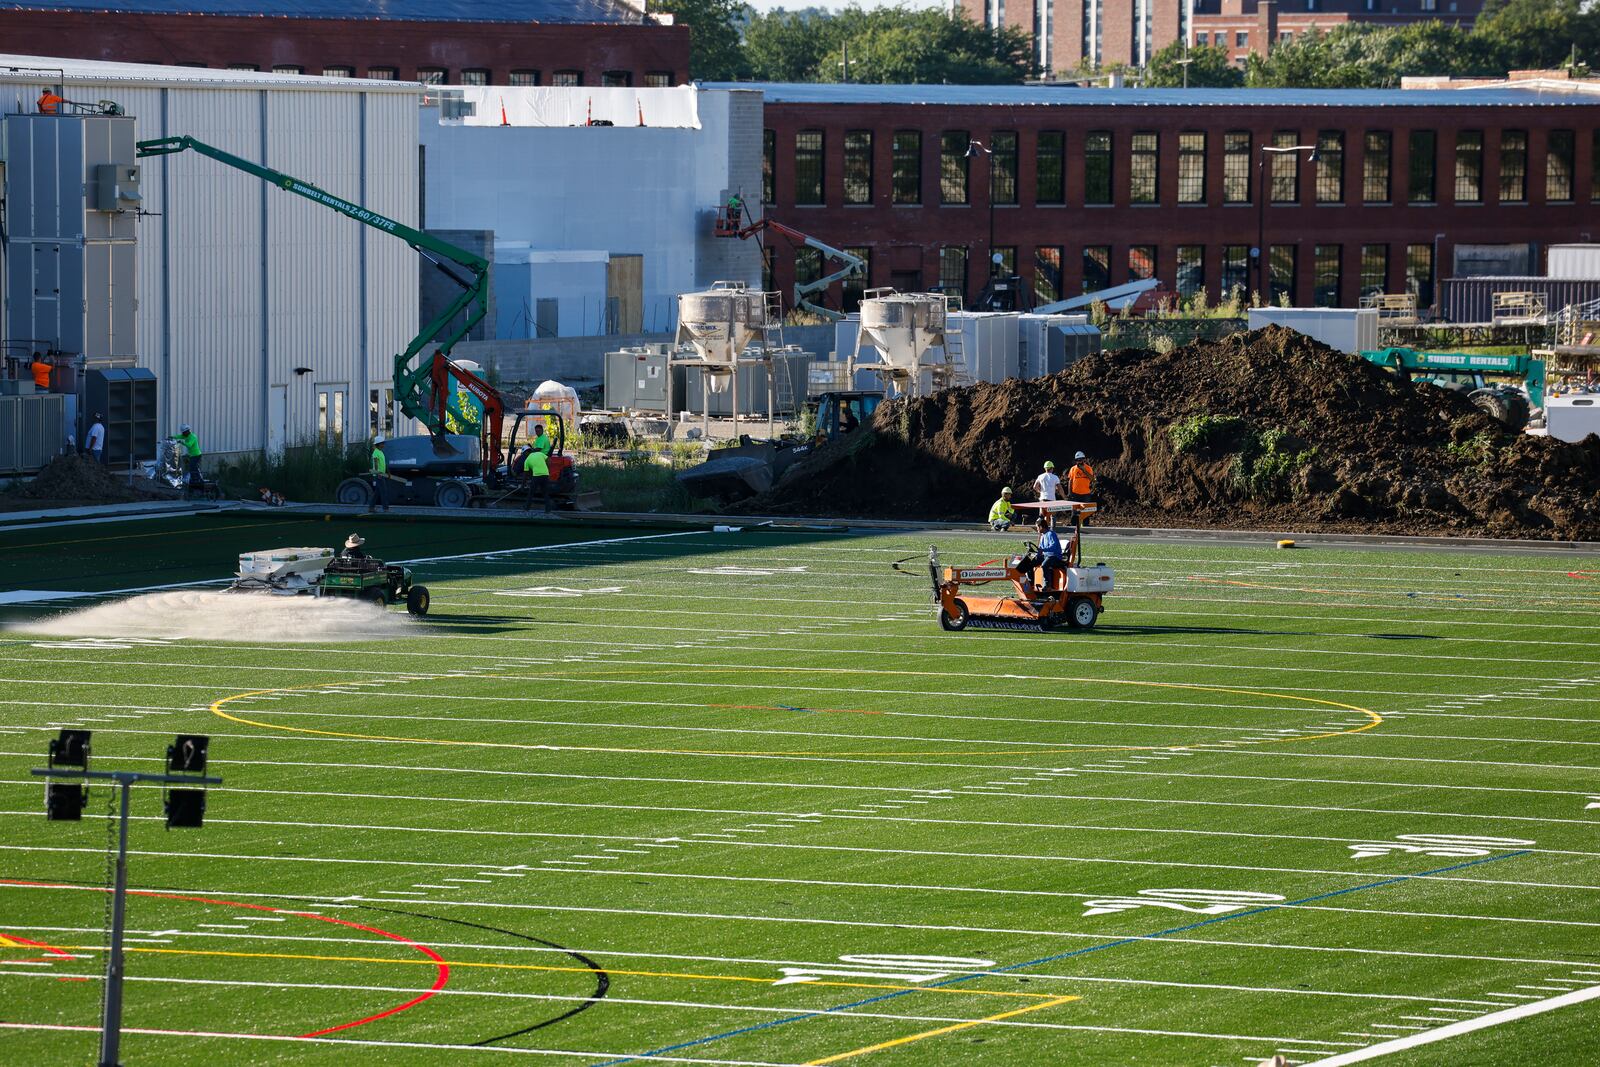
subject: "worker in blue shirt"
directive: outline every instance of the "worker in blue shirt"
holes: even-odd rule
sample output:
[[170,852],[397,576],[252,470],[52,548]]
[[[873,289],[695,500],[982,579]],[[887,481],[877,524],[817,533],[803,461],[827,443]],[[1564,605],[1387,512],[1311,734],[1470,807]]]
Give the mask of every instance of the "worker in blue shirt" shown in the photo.
[[1062,543],[1053,528],[1049,515],[1041,514],[1035,525],[1038,534],[1037,551],[1029,553],[1022,558],[1020,565],[1024,575],[1023,580],[1024,593],[1030,599],[1034,598],[1033,571],[1036,567],[1041,571],[1045,591],[1049,591],[1055,583],[1055,576],[1064,570]]

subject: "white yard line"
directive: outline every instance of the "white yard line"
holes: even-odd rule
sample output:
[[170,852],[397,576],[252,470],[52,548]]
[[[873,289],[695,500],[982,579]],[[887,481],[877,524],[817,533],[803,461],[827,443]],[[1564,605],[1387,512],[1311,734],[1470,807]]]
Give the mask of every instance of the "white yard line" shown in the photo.
[[1343,1067],[1430,1044],[1450,1038],[1600,998],[1600,986],[1593,986],[1546,999],[1518,1005],[1499,1011],[1469,1019],[1318,1060],[1306,1067]]

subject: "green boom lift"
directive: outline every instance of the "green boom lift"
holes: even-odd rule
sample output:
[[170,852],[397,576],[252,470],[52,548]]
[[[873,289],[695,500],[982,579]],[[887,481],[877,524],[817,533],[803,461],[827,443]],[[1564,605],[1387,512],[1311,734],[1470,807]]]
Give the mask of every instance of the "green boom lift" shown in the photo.
[[[1378,350],[1360,352],[1362,357],[1373,364],[1393,370],[1409,380],[1414,377],[1433,379],[1436,383],[1465,393],[1476,406],[1515,429],[1524,429],[1530,418],[1530,406],[1542,409],[1544,405],[1545,361],[1530,355],[1492,355],[1454,352],[1429,352],[1400,347],[1390,347]],[[1525,384],[1526,396],[1514,387],[1487,381],[1485,375],[1518,378]]]
[[[242,158],[186,135],[138,142],[139,158],[170,155],[192,150],[405,241],[461,289],[460,294],[412,339],[404,351],[395,356],[394,390],[403,412],[425,425],[436,442],[435,451],[452,451],[444,441],[451,422],[479,422],[482,474],[491,478],[502,461],[500,439],[504,402],[494,387],[448,358],[452,349],[486,314],[490,265],[487,260],[414,228],[336,196],[312,184]],[[450,383],[451,378],[484,405],[484,418],[465,410]],[[431,361],[419,362],[421,352],[432,343],[438,345]]]

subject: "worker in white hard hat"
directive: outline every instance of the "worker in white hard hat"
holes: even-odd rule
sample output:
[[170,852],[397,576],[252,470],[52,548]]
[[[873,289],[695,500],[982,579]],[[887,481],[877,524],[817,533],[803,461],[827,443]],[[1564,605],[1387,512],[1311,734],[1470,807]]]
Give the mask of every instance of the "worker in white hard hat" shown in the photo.
[[192,484],[198,484],[202,481],[200,471],[202,451],[199,441],[190,424],[185,423],[180,426],[179,433],[171,438],[181,446],[185,455],[185,465],[187,480]]
[[386,439],[384,435],[380,433],[374,436],[370,461],[369,476],[371,482],[372,496],[369,502],[369,513],[380,507],[385,512],[389,512],[389,477],[387,473],[387,459],[382,447]]
[[1069,470],[1067,478],[1067,501],[1093,501],[1093,482],[1094,472],[1083,451],[1077,451],[1074,456],[1075,463]]
[[340,557],[348,559],[366,559],[367,555],[363,548],[366,539],[357,533],[352,533],[346,538]]
[[1039,502],[1047,502],[1059,499],[1061,484],[1060,478],[1056,475],[1054,462],[1047,460],[1043,466],[1043,472],[1034,480],[1033,485]]
[[990,510],[988,518],[991,529],[1000,532],[1009,531],[1015,522],[1015,509],[1012,503],[1013,490],[1009,485],[1001,490],[1000,498],[995,501]]

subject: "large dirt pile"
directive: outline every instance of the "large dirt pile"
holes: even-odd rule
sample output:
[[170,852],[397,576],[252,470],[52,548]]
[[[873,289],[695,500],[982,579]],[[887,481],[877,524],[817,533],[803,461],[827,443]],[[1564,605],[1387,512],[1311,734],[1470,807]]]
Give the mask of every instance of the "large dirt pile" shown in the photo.
[[118,503],[151,499],[155,494],[138,487],[151,484],[140,477],[134,487],[130,487],[126,474],[116,475],[101,465],[73,454],[57,456],[28,482],[19,484],[6,494],[7,501],[12,509],[44,503]]
[[882,405],[865,431],[820,449],[747,510],[780,514],[979,520],[1004,483],[1016,486],[1018,501],[1034,499],[1027,487],[1046,459],[1054,459],[1062,475],[1079,449],[1094,463],[1105,524],[1361,530],[1372,532],[1446,532],[1600,540],[1600,439],[1577,445],[1507,431],[1459,394],[1424,383],[1415,384],[1286,329],[1272,327],[1166,353],[1124,350],[1090,357],[1047,379],[979,385]]

